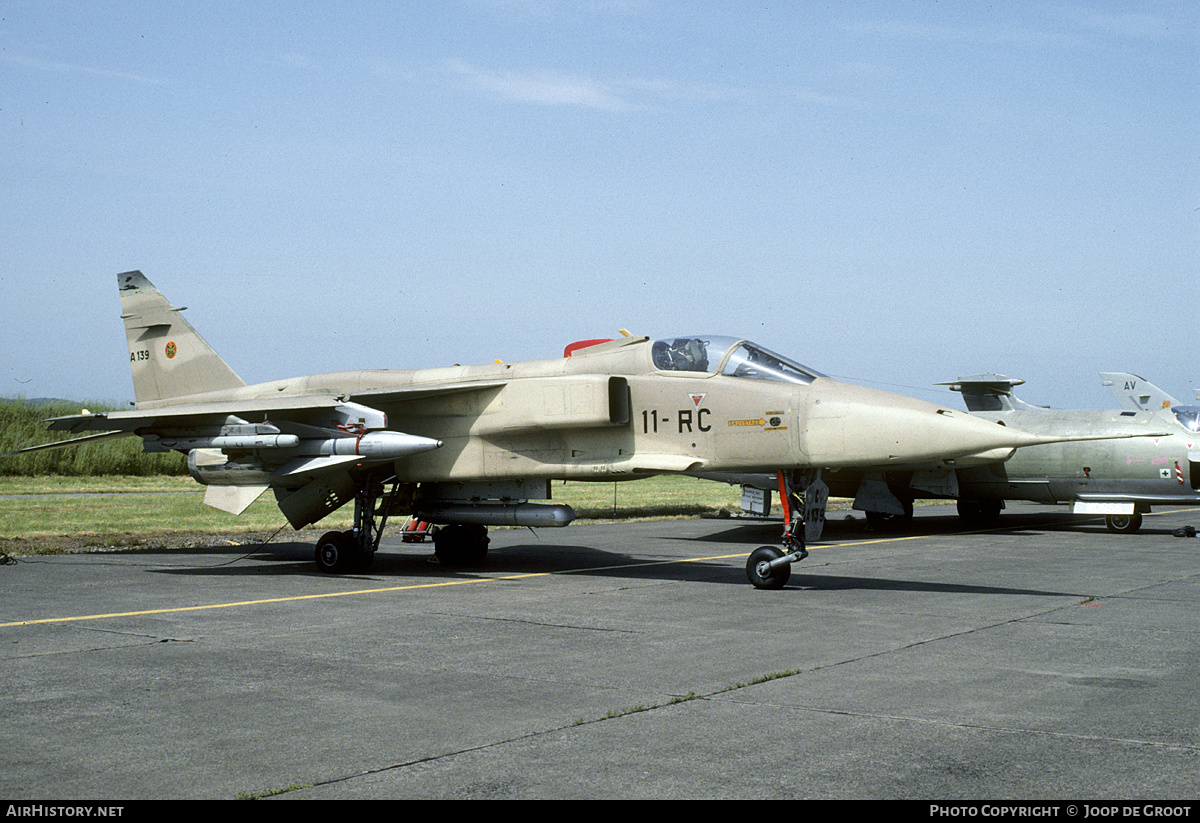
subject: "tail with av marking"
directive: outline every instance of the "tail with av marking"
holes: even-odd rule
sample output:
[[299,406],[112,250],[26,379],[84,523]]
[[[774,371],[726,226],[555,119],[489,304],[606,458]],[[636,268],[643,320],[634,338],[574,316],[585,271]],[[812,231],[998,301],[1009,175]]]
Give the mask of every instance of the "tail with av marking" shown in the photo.
[[122,318],[125,324],[135,396],[138,405],[152,407],[173,399],[197,394],[243,387],[245,383],[180,314],[184,309],[173,306],[139,270],[118,274]]
[[1175,398],[1139,376],[1126,373],[1100,373],[1102,385],[1108,388],[1122,408],[1136,411],[1143,410],[1156,410],[1180,404]]

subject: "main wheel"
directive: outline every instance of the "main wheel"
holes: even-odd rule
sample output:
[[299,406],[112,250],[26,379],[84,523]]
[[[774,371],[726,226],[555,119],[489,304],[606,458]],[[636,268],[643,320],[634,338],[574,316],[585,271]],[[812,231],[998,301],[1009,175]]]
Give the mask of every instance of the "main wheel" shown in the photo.
[[877,531],[894,532],[906,530],[911,526],[913,517],[913,500],[900,500],[904,510],[904,514],[897,514],[867,511],[866,516],[869,525]]
[[1137,532],[1140,528],[1142,524],[1142,515],[1136,512],[1131,515],[1106,515],[1105,520],[1106,526],[1110,532],[1121,534],[1131,534]]
[[331,574],[341,574],[353,571],[363,571],[372,558],[363,554],[357,546],[352,532],[328,532],[317,542],[315,550],[315,562],[321,572]]
[[998,520],[1002,507],[1002,502],[998,500],[976,500],[958,499],[957,504],[957,511],[960,518],[971,526],[991,526]]
[[752,552],[747,561],[746,568],[747,578],[758,589],[781,589],[790,578],[791,564],[771,568],[767,568],[768,563],[783,556],[783,552],[775,547],[763,546]]
[[490,539],[487,535],[486,527],[478,525],[455,524],[443,527],[434,536],[435,554],[439,562],[451,567],[463,567],[476,566],[482,563],[486,557]]
[[893,532],[905,530],[911,523],[911,516],[869,511],[865,513],[868,524],[875,530]]

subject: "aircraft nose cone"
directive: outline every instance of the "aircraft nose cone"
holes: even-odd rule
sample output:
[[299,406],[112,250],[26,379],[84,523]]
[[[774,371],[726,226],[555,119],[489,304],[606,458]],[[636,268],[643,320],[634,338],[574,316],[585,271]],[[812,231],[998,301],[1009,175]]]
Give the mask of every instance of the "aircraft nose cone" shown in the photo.
[[1032,440],[1029,435],[951,409],[890,393],[844,384],[834,384],[823,388],[808,404],[805,429],[800,436],[800,447],[814,465],[832,467],[879,466],[936,461],[1029,444]]

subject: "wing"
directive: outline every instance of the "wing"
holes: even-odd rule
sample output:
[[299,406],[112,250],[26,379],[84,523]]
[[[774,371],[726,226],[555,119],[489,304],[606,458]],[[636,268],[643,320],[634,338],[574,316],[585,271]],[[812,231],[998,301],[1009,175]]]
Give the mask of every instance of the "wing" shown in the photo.
[[343,403],[343,398],[332,395],[313,395],[309,396],[269,398],[243,401],[226,401],[169,406],[146,410],[100,412],[51,418],[47,421],[49,430],[77,433],[83,431],[102,431],[132,433],[165,428],[203,428],[221,424],[231,418],[245,420],[261,417],[265,419],[274,414],[287,418],[296,414],[335,409]]
[[22,448],[8,453],[0,454],[0,458],[35,452],[76,446],[131,435],[133,432],[117,431],[111,431],[67,440],[59,441]]
[[179,451],[188,454],[189,471],[196,480],[208,487],[205,504],[238,514],[269,488],[275,490],[282,511],[296,529],[319,519],[352,498],[356,487],[348,476],[351,469],[380,465],[442,446],[440,440],[388,429],[385,412],[346,399],[345,395],[319,394],[315,395],[194,403],[144,410],[101,412],[50,418],[48,429],[75,433],[94,430],[102,433],[20,450],[27,451],[75,445],[122,436],[141,436],[145,452]]

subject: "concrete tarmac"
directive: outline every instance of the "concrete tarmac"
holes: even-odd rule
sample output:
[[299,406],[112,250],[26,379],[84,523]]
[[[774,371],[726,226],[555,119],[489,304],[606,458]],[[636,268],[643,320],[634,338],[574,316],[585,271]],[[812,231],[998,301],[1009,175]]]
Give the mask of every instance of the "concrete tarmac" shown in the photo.
[[242,546],[25,558],[0,570],[2,800],[194,798],[820,798],[1185,800],[1200,797],[1200,540],[1172,534],[1185,524],[1200,525],[1200,509],[1150,514],[1138,535],[1111,535],[1098,520],[1072,517],[1064,508],[1011,504],[994,531],[965,533],[951,506],[918,507],[914,531],[893,536],[869,531],[862,518],[834,521],[782,591],[757,591],[745,580],[745,558],[756,546],[777,543],[779,524],[703,519],[494,531],[488,562],[480,571],[454,572],[427,561],[431,548],[388,537],[369,574],[331,577],[314,570],[311,543],[281,542],[250,551]]

